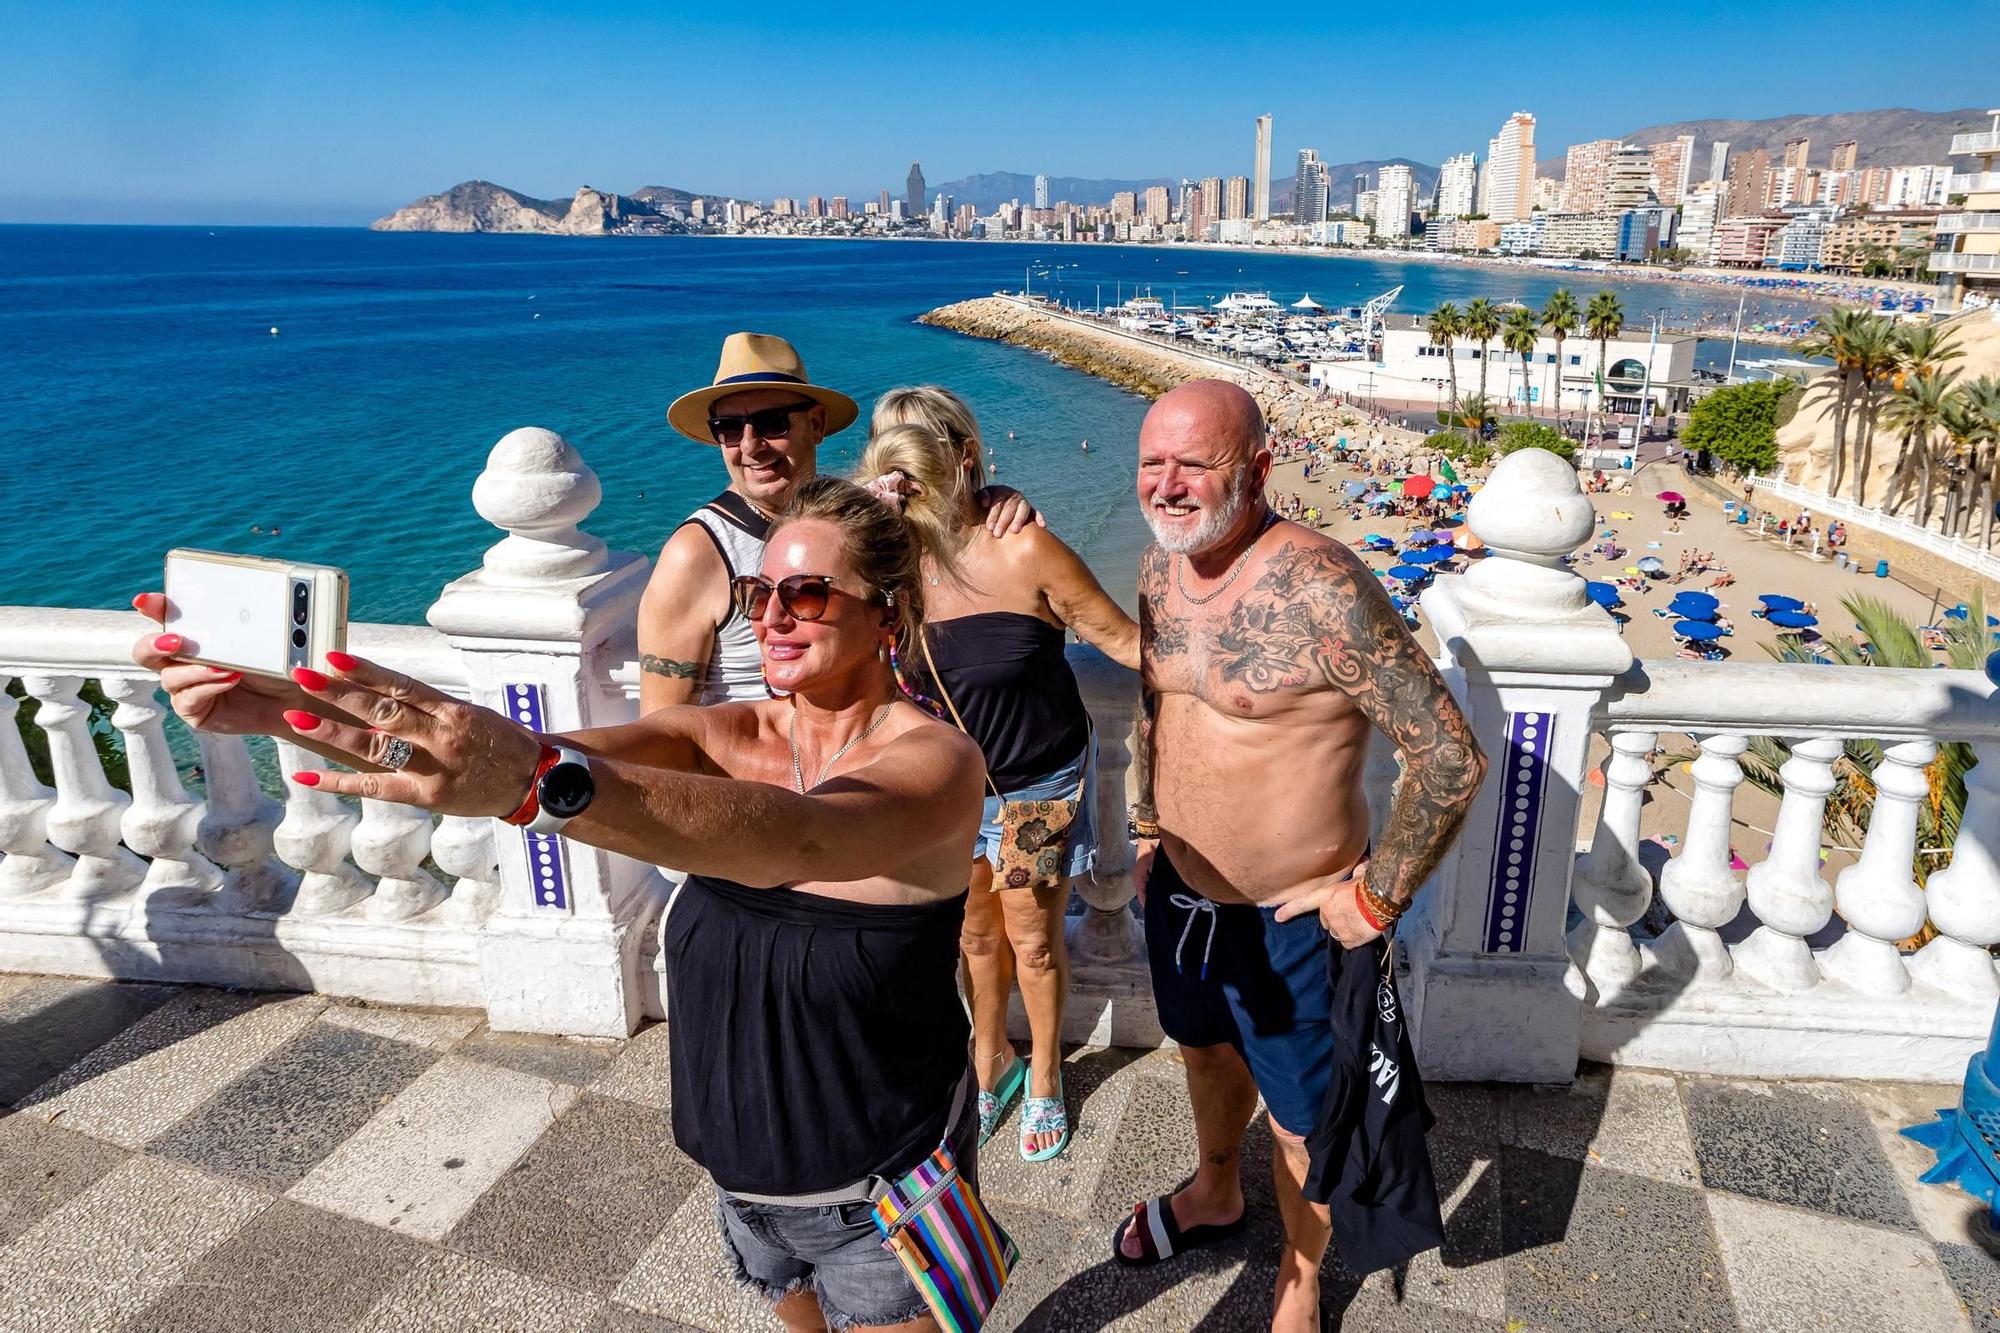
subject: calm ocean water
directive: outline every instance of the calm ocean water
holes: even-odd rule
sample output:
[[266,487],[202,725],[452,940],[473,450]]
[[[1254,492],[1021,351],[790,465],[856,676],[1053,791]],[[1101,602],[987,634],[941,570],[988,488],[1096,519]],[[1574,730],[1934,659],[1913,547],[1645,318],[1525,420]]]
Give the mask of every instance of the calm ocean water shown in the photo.
[[[920,327],[914,317],[939,304],[1021,284],[1024,266],[1063,265],[1058,296],[1086,302],[1139,282],[1191,303],[1241,286],[1344,305],[1405,283],[1398,311],[1479,295],[1541,301],[1558,279],[1453,266],[1124,247],[650,238],[622,240],[372,233],[346,229],[0,227],[0,406],[6,410],[5,492],[15,525],[0,559],[0,604],[118,607],[157,582],[161,553],[182,544],[340,564],[351,573],[355,619],[416,622],[443,583],[471,569],[498,534],[472,511],[469,492],[490,446],[510,428],[536,424],[563,432],[602,478],[606,498],[585,526],[618,549],[652,552],[683,516],[724,484],[719,456],[670,432],[663,411],[675,394],[710,380],[721,337],[746,327],[794,339],[817,380],[850,391],[863,405],[894,384],[937,381],[966,395],[995,445],[1001,480],[1024,489],[1123,600],[1145,531],[1132,495],[1132,453],[1144,400],[1019,350]],[[1733,293],[1635,282],[1618,288],[1630,315],[1735,309]],[[844,471],[862,441],[859,426],[822,446],[822,469]],[[249,535],[254,524],[283,530],[277,538]]]

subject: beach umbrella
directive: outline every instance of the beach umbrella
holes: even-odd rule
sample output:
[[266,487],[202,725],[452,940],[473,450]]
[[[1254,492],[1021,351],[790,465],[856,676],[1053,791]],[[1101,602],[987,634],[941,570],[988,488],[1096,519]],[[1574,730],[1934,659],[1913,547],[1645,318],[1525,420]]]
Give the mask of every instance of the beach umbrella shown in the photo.
[[1452,557],[1452,549],[1445,546],[1430,546],[1418,551],[1405,553],[1404,559],[1411,564],[1425,565],[1438,563]]
[[1430,544],[1434,540],[1436,535],[1430,530],[1420,530],[1412,531],[1408,539],[1409,543],[1414,546]]
[[1428,577],[1431,571],[1420,566],[1404,563],[1392,567],[1387,571],[1391,577],[1405,581],[1418,580]]
[[1771,623],[1785,628],[1802,629],[1818,624],[1816,616],[1799,611],[1781,610],[1769,613],[1766,618]]
[[1365,535],[1362,542],[1369,545],[1382,544],[1388,544],[1389,540],[1381,534],[1371,532]]
[[1368,501],[1368,507],[1373,508],[1384,507],[1388,507],[1392,505],[1393,501],[1391,497],[1386,495],[1379,495]]
[[1402,484],[1402,490],[1404,494],[1413,498],[1423,498],[1431,495],[1437,483],[1432,477],[1425,475],[1408,477]]
[[1702,608],[1712,613],[1720,605],[1719,600],[1711,594],[1695,590],[1685,590],[1676,594],[1669,605],[1677,607],[1684,605]]
[[1665,573],[1664,564],[1659,558],[1650,556],[1638,559],[1637,566],[1639,571],[1645,573]]
[[1706,622],[1683,619],[1675,622],[1673,632],[1676,636],[1697,641],[1710,641],[1722,637],[1725,632],[1719,626]]
[[1662,501],[1670,503],[1676,503],[1683,502],[1685,497],[1678,492],[1670,491],[1658,493],[1656,498]]
[[1357,481],[1349,481],[1344,484],[1344,489],[1349,496],[1357,497],[1366,493],[1367,488],[1364,483]]
[[1789,596],[1773,594],[1764,594],[1759,596],[1759,600],[1769,611],[1798,611],[1803,609],[1803,602],[1798,599]]
[[1462,551],[1477,551],[1485,549],[1483,541],[1467,527],[1456,533],[1452,543],[1455,549]]
[[1591,601],[1602,607],[1609,608],[1623,604],[1618,590],[1614,585],[1604,582],[1592,581],[1586,583],[1586,592]]
[[1964,604],[1960,604],[1942,612],[1945,618],[1964,620],[1969,617],[1969,608]]

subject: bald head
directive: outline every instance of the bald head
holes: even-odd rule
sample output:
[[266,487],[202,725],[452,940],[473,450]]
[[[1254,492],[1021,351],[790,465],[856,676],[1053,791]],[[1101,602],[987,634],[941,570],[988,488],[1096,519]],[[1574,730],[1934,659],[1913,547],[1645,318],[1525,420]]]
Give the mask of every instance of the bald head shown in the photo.
[[1257,400],[1240,386],[1217,378],[1190,381],[1161,396],[1147,413],[1141,428],[1142,451],[1150,433],[1182,441],[1198,439],[1225,450],[1230,458],[1248,462],[1265,444],[1265,423]]
[[1197,555],[1230,545],[1257,523],[1262,512],[1261,489],[1271,467],[1263,418],[1256,400],[1240,386],[1221,380],[1197,380],[1162,396],[1148,412],[1140,431],[1137,485],[1142,508],[1160,546],[1171,552]]

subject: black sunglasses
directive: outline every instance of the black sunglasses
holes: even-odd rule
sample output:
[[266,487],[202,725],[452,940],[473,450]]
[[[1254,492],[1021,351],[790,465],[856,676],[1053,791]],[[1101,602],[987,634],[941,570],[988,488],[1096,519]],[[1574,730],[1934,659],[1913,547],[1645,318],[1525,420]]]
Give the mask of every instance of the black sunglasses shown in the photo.
[[836,592],[867,602],[874,599],[860,597],[836,586],[832,576],[813,574],[796,574],[773,583],[759,576],[739,576],[731,581],[732,598],[737,609],[748,621],[762,620],[774,592],[785,613],[800,621],[819,621],[825,614],[832,596]]
[[711,415],[707,420],[712,436],[720,444],[736,444],[744,438],[746,430],[754,430],[758,438],[768,440],[789,438],[792,430],[792,416],[816,406],[813,401],[801,401],[744,414],[724,416]]

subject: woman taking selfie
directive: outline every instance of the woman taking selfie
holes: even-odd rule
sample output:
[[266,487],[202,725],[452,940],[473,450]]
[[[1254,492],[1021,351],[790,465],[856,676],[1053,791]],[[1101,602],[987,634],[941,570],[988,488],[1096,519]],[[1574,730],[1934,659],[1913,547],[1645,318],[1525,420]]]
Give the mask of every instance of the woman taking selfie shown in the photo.
[[933,1328],[929,1308],[872,1221],[869,1185],[925,1169],[942,1143],[971,1181],[977,1142],[954,960],[965,904],[965,851],[977,831],[984,771],[974,743],[905,700],[893,668],[913,647],[924,617],[923,552],[893,508],[847,482],[820,477],[804,483],[770,535],[761,574],[737,578],[732,592],[759,641],[770,699],[660,710],[628,725],[548,738],[366,661],[330,653],[331,676],[300,670],[295,685],[222,673],[176,658],[199,649],[169,634],[140,641],[134,658],[160,673],[178,714],[199,729],[279,735],[365,772],[296,774],[307,785],[460,815],[501,817],[691,874],[668,905],[664,933],[674,1131],[678,1146],[716,1178],[723,1239],[740,1278],[770,1298],[787,1327]]
[[[1096,857],[1094,747],[1089,717],[1064,654],[1066,628],[1128,668],[1138,667],[1138,630],[1073,551],[1042,527],[995,537],[983,525],[973,497],[986,483],[981,438],[970,407],[945,388],[923,386],[893,390],[878,400],[857,476],[879,492],[899,497],[911,529],[924,534],[928,628],[903,665],[982,748],[989,778],[971,874],[963,940],[964,986],[972,1012],[982,1140],[991,1135],[1013,1097],[1025,1091],[1019,1148],[1026,1161],[1050,1160],[1065,1148],[1072,1128],[1062,1090],[1060,1036],[1069,970],[1063,931],[1071,877],[1091,873]],[[1031,1036],[1030,1060],[1022,1063],[1006,1032],[1009,995],[1019,982]],[[1050,845],[1035,856],[1027,848],[1039,836],[1050,836]]]

